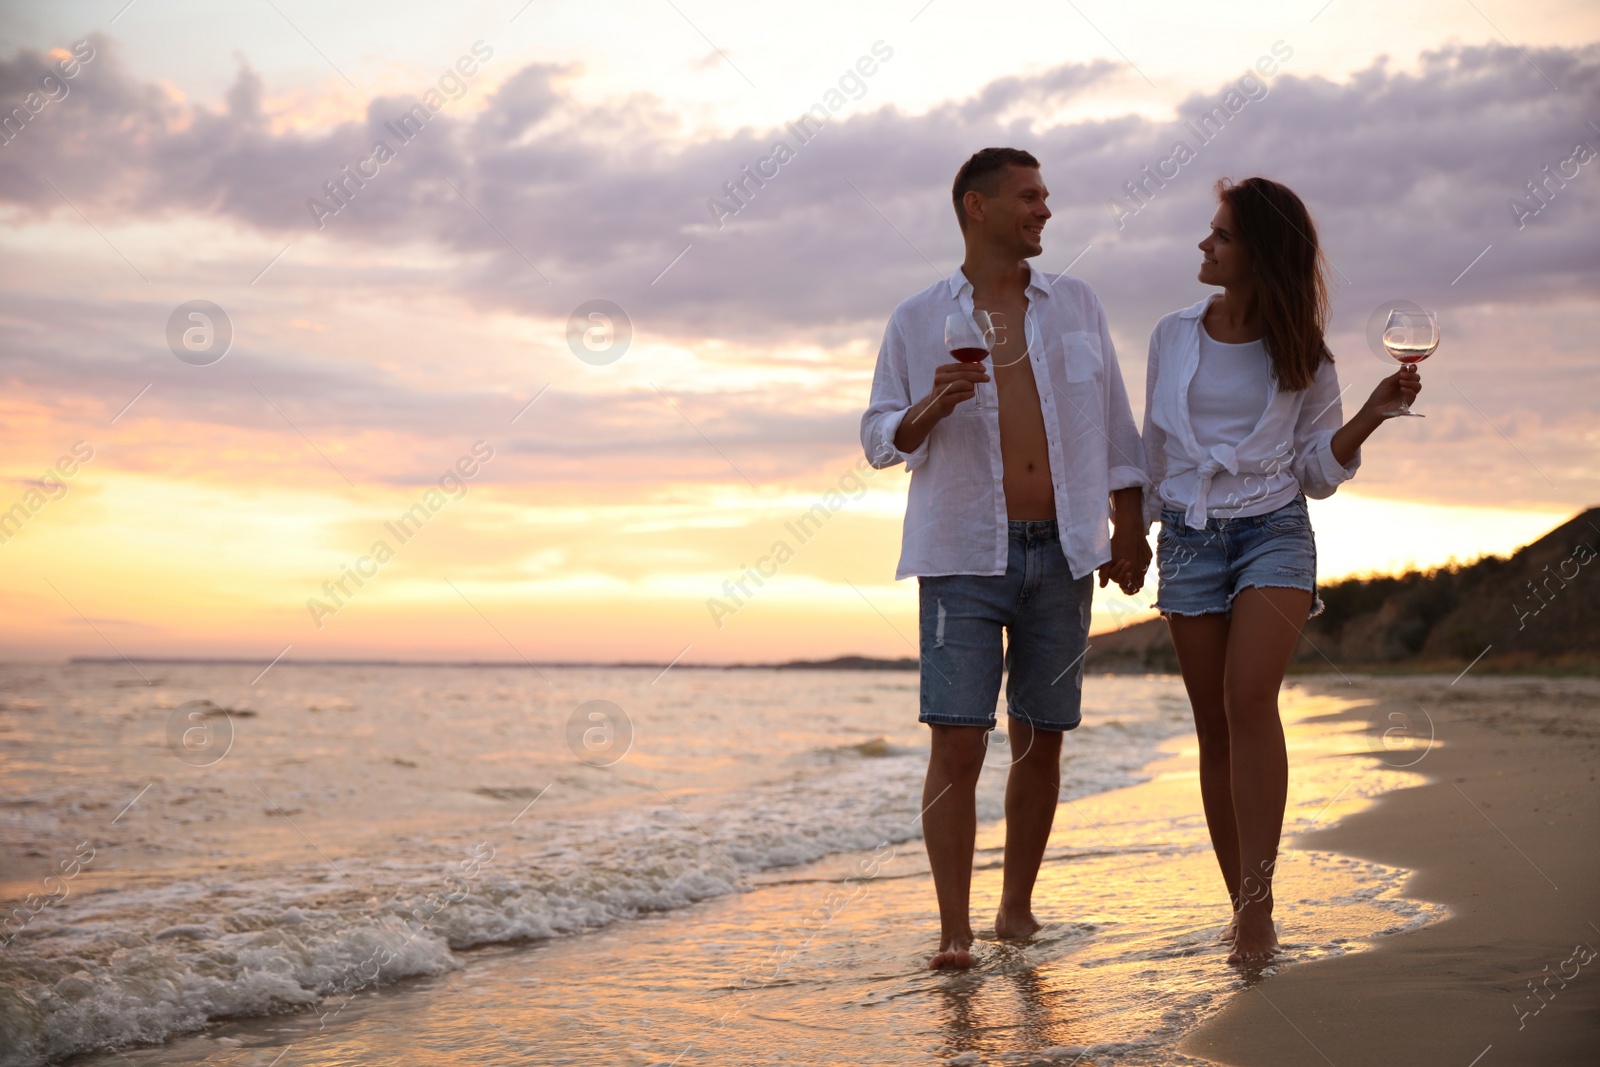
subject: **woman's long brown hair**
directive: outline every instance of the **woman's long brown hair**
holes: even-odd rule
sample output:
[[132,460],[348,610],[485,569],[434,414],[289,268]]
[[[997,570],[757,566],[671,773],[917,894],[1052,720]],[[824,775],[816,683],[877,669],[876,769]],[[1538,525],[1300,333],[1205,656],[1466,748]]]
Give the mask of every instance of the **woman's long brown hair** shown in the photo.
[[1252,177],[1235,184],[1224,178],[1217,183],[1217,195],[1231,207],[1237,237],[1249,254],[1252,263],[1259,310],[1272,371],[1280,389],[1294,391],[1308,388],[1323,360],[1333,361],[1324,339],[1330,310],[1321,252],[1313,222],[1301,199],[1284,185],[1262,177]]

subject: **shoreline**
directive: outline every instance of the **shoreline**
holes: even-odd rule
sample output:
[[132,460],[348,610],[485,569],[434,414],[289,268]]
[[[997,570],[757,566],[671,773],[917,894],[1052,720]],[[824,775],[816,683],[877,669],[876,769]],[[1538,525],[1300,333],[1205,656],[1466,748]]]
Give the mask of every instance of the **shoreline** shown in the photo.
[[[1403,895],[1448,906],[1450,917],[1398,936],[1373,938],[1368,950],[1290,967],[1242,992],[1179,1043],[1181,1053],[1236,1067],[1379,1063],[1471,1065],[1592,1063],[1600,1044],[1600,960],[1581,962],[1600,942],[1600,796],[1593,785],[1600,770],[1600,684],[1590,679],[1503,677],[1467,679],[1457,686],[1444,678],[1359,677],[1353,681],[1294,679],[1323,693],[1374,698],[1377,707],[1338,713],[1337,718],[1431,723],[1433,742],[1410,769],[1427,783],[1386,793],[1328,828],[1285,839],[1285,846],[1322,850],[1411,870]],[[1291,904],[1277,915],[1288,937],[1294,937]]]

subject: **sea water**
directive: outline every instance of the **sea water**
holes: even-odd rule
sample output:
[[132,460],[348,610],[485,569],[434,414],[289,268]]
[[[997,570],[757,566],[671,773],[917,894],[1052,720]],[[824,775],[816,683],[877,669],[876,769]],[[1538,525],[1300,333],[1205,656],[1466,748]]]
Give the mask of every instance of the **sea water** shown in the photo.
[[[1187,701],[1175,676],[1087,678],[1083,725],[1064,739],[1061,805],[1034,899],[1045,930],[1026,944],[992,940],[1002,854],[1006,750],[997,734],[979,786],[974,908],[980,965],[969,973],[927,973],[938,917],[920,839],[928,728],[918,725],[915,673],[744,669],[389,666],[208,665],[143,664],[0,665],[0,894],[11,917],[0,952],[0,1066],[42,1064],[85,1053],[84,1063],[555,1064],[1176,1062],[1175,1041],[1247,981],[1216,940],[1228,909],[1200,813]],[[1400,896],[1401,870],[1286,847],[1278,894],[1288,960],[1316,959],[1438,917],[1440,909]],[[1293,766],[1286,832],[1322,824],[1415,777],[1369,756],[1365,734],[1321,718],[1351,703],[1288,688],[1283,699]]]

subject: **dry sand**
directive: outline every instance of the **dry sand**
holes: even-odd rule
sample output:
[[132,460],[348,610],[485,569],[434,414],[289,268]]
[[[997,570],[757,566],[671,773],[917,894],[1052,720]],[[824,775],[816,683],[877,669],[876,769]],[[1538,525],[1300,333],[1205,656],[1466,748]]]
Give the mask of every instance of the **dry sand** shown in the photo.
[[[1243,991],[1181,1044],[1182,1052],[1229,1065],[1449,1065],[1455,1067],[1600,1064],[1600,956],[1587,960],[1600,946],[1600,681],[1585,679],[1474,678],[1452,684],[1450,678],[1334,679],[1312,685],[1342,696],[1371,696],[1420,736],[1431,718],[1434,741],[1412,769],[1430,779],[1427,784],[1386,794],[1372,807],[1345,818],[1336,826],[1285,842],[1303,848],[1335,851],[1415,871],[1405,895],[1447,904],[1451,917],[1404,935],[1379,939],[1371,951],[1293,966]],[[1283,902],[1278,917],[1287,928],[1294,922],[1292,903]],[[1401,751],[1392,756],[1400,764],[1416,757]],[[1371,719],[1371,711],[1346,714]]]

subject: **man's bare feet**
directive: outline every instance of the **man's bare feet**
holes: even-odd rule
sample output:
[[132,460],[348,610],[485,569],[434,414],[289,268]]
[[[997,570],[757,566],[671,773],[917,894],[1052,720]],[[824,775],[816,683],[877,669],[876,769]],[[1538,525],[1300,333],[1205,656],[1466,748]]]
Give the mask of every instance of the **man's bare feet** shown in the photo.
[[1235,915],[1236,929],[1234,948],[1227,961],[1231,963],[1254,962],[1269,960],[1278,952],[1279,947],[1270,911],[1255,907],[1247,907]]
[[969,950],[973,942],[972,934],[968,932],[963,936],[941,936],[940,951],[929,961],[928,968],[935,970],[949,968],[953,969],[973,967],[976,961]]
[[1002,905],[996,915],[995,927],[997,939],[1023,939],[1031,936],[1042,928],[1042,924],[1035,919],[1030,908],[1025,906],[1020,909],[1009,909]]
[[1230,919],[1230,921],[1219,936],[1218,941],[1224,943],[1230,943],[1234,941],[1237,935],[1238,923],[1236,912]]

